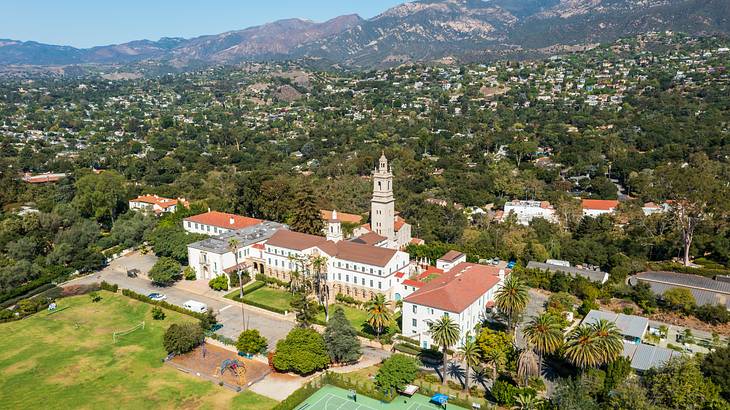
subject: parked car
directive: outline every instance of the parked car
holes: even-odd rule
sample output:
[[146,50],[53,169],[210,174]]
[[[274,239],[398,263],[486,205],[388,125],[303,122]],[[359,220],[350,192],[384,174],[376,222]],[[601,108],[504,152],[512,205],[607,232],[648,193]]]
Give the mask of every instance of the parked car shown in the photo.
[[192,300],[187,300],[183,305],[183,307],[194,312],[203,313],[207,312],[208,308],[206,304],[204,303]]
[[127,270],[127,276],[131,278],[136,278],[139,274],[140,273],[139,269],[131,269]]
[[162,301],[167,299],[167,296],[163,294],[159,293],[150,293],[148,296],[151,300],[156,301]]

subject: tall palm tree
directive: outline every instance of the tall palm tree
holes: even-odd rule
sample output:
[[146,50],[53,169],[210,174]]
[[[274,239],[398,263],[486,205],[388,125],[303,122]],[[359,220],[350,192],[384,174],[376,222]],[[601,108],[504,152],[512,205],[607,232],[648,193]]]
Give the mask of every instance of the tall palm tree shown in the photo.
[[325,322],[327,322],[329,318],[329,288],[327,285],[327,256],[312,255],[309,260],[310,265],[312,266],[313,278],[313,285],[318,301],[324,307],[325,313]]
[[[244,305],[243,300],[244,295],[243,292],[243,284],[241,272],[239,264],[239,252],[240,242],[235,238],[230,238],[228,242],[228,247],[230,251],[234,254],[235,266],[239,281],[239,289],[240,303],[242,319],[242,326],[244,330],[247,330],[245,315]],[[229,275],[228,279],[229,281],[229,285],[231,284],[231,280]]]
[[607,364],[617,359],[621,354],[623,350],[623,345],[622,338],[618,329],[614,323],[601,319],[599,321],[591,324],[590,327],[594,334],[595,339],[601,354],[601,364]]
[[376,332],[378,340],[379,342],[381,333],[385,326],[391,322],[391,313],[387,308],[385,299],[383,294],[376,294],[368,301],[365,307],[368,314],[368,323]]
[[448,359],[448,349],[457,343],[460,337],[460,326],[448,316],[444,315],[439,319],[429,323],[429,332],[433,341],[441,347],[443,355],[443,363],[442,384],[446,384],[446,371]]
[[501,288],[496,292],[495,299],[495,304],[498,309],[506,315],[508,322],[508,328],[513,329],[518,316],[526,309],[529,298],[527,287],[514,275],[510,275],[505,279]]
[[599,345],[596,341],[596,336],[591,327],[587,325],[581,325],[573,330],[569,335],[566,341],[565,348],[565,357],[572,363],[582,369],[600,364],[602,356]]
[[523,329],[523,333],[526,339],[538,355],[538,364],[541,372],[544,355],[553,353],[559,349],[563,342],[563,332],[561,326],[554,316],[546,312],[532,319],[530,323]]
[[537,375],[539,375],[539,370],[537,357],[532,349],[528,347],[522,351],[518,357],[517,370],[518,379],[526,386],[530,377]]
[[470,381],[469,377],[470,369],[479,365],[480,361],[480,350],[475,340],[471,338],[469,333],[467,333],[464,344],[459,348],[458,353],[459,359],[464,361],[466,365],[465,374],[465,382],[464,389],[467,390],[470,388]]
[[499,369],[506,361],[506,357],[504,351],[501,349],[492,349],[484,354],[483,359],[486,363],[490,365],[492,369],[492,381],[496,382],[499,373]]

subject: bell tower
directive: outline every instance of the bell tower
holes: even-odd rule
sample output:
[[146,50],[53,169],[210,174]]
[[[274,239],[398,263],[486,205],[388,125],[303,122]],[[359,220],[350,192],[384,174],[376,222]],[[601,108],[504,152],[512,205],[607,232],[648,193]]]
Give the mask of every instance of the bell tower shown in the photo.
[[343,240],[343,236],[341,228],[341,223],[337,216],[337,211],[333,209],[331,219],[328,220],[327,227],[327,233],[326,238],[331,241],[336,242]]
[[378,166],[373,173],[373,195],[371,203],[371,229],[378,234],[388,239],[392,244],[396,241],[394,227],[395,217],[393,187],[393,176],[384,153],[380,157]]

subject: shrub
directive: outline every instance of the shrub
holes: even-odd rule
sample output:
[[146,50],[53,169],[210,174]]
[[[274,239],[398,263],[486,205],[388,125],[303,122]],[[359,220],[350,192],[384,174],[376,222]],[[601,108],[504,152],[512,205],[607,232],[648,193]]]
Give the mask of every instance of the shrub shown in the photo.
[[344,304],[356,306],[359,306],[360,304],[356,299],[351,296],[338,293],[336,296],[336,301]]
[[202,321],[206,316],[206,314],[195,312],[189,310],[176,305],[174,305],[164,301],[154,301],[150,299],[145,295],[139,294],[131,290],[127,289],[122,289],[122,295],[146,303],[154,305],[159,306],[165,309],[170,310],[196,318]]
[[498,380],[493,383],[491,394],[496,402],[502,405],[510,406],[514,404],[514,397],[518,394],[519,390],[517,387],[503,380]]
[[268,347],[268,343],[267,339],[260,335],[259,331],[256,329],[249,329],[241,332],[235,345],[238,351],[248,354],[261,354],[265,353]]
[[330,360],[323,337],[319,333],[312,329],[304,328],[295,328],[283,339],[278,342],[276,348],[276,353],[273,359],[273,365],[278,371],[287,372],[291,371],[300,374],[308,374],[323,369],[329,365]]
[[412,383],[418,374],[419,369],[421,364],[418,360],[402,354],[394,354],[383,362],[375,377],[376,384],[384,391],[396,391],[402,389],[408,384]]
[[196,280],[197,276],[195,271],[192,267],[188,266],[186,266],[183,270],[183,276],[185,280]]
[[708,304],[700,306],[694,309],[694,315],[699,319],[707,323],[715,325],[728,323],[730,320],[730,314],[724,306],[717,304],[714,305]]
[[[238,287],[240,286],[239,279],[237,272],[232,272],[230,275],[230,287],[233,288]],[[250,281],[250,277],[247,272],[242,272],[241,279],[245,285],[247,283]]]
[[165,312],[158,306],[154,306],[151,312],[153,320],[164,320],[166,316]]
[[167,257],[161,257],[155,264],[149,272],[149,276],[155,284],[167,286],[170,285],[180,278],[181,272],[181,266],[179,262],[174,259]]
[[114,293],[118,292],[118,288],[119,288],[117,284],[111,284],[103,280],[100,284],[100,288],[101,290],[105,290]]
[[90,295],[89,296],[92,302],[92,303],[96,303],[102,300],[102,297],[96,292],[92,292],[88,294]]
[[163,338],[163,346],[168,353],[181,354],[189,352],[202,343],[204,339],[203,331],[199,325],[192,323],[186,323],[184,324],[172,324],[166,331]]
[[228,290],[228,280],[227,275],[223,274],[211,279],[208,284],[210,288],[217,291],[223,291]]

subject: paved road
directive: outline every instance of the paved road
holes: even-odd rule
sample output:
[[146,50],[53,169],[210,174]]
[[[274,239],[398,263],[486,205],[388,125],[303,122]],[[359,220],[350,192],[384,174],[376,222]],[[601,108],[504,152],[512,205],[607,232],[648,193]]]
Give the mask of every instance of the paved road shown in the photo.
[[[158,287],[144,277],[154,263],[155,257],[151,255],[141,255],[136,253],[116,260],[99,273],[78,279],[73,283],[88,283],[99,282],[103,280],[145,295],[153,292],[164,293],[167,297],[167,302],[180,306],[188,300],[195,300],[206,304],[217,313],[217,318],[223,326],[217,333],[235,340],[244,328],[240,304],[229,302],[198,294],[176,287]],[[278,340],[284,337],[294,327],[294,323],[283,318],[278,318],[274,313],[266,314],[252,310],[244,305],[244,312],[248,328],[258,329],[269,342],[269,347],[273,348]],[[126,269],[139,268],[143,275],[136,278],[129,278],[126,274]]]

